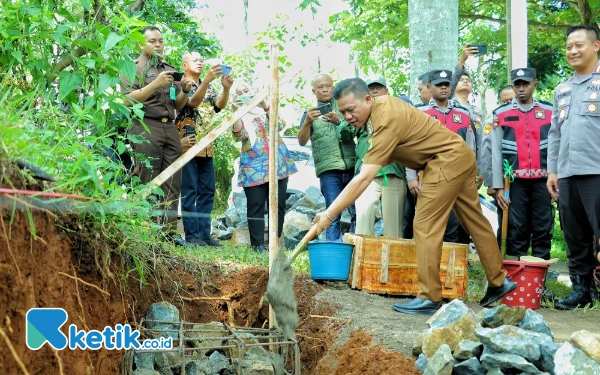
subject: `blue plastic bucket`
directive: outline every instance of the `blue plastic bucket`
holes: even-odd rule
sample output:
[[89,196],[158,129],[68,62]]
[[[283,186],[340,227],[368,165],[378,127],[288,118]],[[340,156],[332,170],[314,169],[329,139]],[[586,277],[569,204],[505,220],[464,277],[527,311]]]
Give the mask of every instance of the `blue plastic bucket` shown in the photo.
[[347,280],[349,275],[351,261],[354,245],[348,243],[332,241],[311,241],[308,245],[309,260],[312,280]]

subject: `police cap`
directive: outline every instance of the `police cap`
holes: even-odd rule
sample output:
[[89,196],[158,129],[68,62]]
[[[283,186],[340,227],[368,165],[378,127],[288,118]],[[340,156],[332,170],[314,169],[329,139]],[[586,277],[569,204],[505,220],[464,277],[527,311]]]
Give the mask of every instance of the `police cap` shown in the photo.
[[513,69],[511,72],[511,80],[513,83],[519,80],[529,82],[533,81],[536,77],[536,69],[532,68],[520,68],[518,69]]
[[443,83],[451,83],[452,76],[452,72],[448,70],[436,70],[429,72],[429,82],[434,85],[437,85]]

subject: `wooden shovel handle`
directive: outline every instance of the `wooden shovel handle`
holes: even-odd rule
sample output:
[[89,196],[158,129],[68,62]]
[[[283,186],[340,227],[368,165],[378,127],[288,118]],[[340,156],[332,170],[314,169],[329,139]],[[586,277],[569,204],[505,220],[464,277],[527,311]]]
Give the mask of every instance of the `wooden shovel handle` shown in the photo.
[[317,234],[318,229],[318,225],[314,224],[311,228],[298,244],[294,250],[293,254],[290,257],[289,263],[290,262],[291,263],[300,253],[306,249],[306,247],[307,243],[311,241]]
[[[506,253],[506,246],[508,227],[508,222],[509,208],[503,210],[502,224],[501,233],[501,254],[503,259],[505,259]],[[504,184],[505,194],[510,191],[510,184],[509,177],[505,175]]]

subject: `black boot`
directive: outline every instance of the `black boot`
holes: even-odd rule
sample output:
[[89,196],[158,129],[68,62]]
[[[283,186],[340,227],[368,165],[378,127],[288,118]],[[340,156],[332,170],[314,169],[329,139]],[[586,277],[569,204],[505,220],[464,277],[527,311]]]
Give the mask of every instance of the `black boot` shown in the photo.
[[576,275],[571,275],[570,277],[573,288],[569,295],[563,299],[555,301],[554,305],[556,309],[567,310],[572,310],[578,307],[584,307],[588,304],[591,304],[590,290],[590,286],[592,279],[591,275],[586,276]]
[[593,284],[590,287],[590,295],[592,304],[595,304],[596,302],[600,303],[600,294],[595,283],[591,283]]
[[593,304],[597,302],[598,302],[600,303],[600,267],[597,267],[594,271],[593,276],[594,276],[592,280],[591,281],[590,290],[590,294],[592,301]]

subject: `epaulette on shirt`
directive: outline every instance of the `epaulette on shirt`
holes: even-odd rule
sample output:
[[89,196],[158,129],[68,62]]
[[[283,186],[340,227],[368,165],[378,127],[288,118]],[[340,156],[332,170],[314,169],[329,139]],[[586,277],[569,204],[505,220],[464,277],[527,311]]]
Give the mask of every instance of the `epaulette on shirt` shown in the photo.
[[426,107],[429,105],[426,103],[422,103],[415,105],[416,108],[421,109],[424,107]]
[[494,114],[496,115],[505,111],[513,108],[512,103],[513,102],[508,102],[508,103],[501,105],[494,110],[493,113]]
[[545,109],[552,110],[553,110],[553,104],[551,102],[540,100],[538,100],[539,106]]

